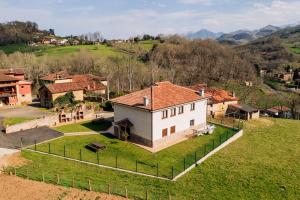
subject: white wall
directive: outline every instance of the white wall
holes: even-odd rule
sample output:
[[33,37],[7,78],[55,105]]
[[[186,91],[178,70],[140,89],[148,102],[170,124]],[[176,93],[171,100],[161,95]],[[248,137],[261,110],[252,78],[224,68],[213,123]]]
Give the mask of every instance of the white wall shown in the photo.
[[132,133],[141,137],[142,137],[151,141],[152,140],[151,135],[151,112],[146,111],[119,105],[115,104],[114,107],[114,120],[115,122],[128,118],[130,122],[134,124],[134,125],[131,129],[131,133]]
[[170,128],[175,125],[176,127],[176,131],[175,133],[184,131],[190,128],[190,120],[195,120],[195,126],[201,125],[205,125],[206,124],[207,106],[207,100],[200,100],[202,101],[195,102],[195,110],[191,112],[191,103],[187,104],[184,105],[184,113],[182,114],[178,114],[179,110],[179,106],[176,106],[176,115],[172,117],[170,116],[172,107],[168,108],[168,118],[162,119],[162,110],[153,113],[153,141],[157,140],[162,138],[162,130],[166,128],[168,128],[168,137],[170,134]]

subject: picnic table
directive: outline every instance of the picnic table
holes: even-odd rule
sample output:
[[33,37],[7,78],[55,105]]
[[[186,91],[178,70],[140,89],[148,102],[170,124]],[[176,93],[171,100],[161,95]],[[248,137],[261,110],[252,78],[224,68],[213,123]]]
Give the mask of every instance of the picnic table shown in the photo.
[[101,150],[103,150],[107,147],[105,145],[95,142],[91,143],[90,143],[85,146],[86,148],[95,152],[97,152]]

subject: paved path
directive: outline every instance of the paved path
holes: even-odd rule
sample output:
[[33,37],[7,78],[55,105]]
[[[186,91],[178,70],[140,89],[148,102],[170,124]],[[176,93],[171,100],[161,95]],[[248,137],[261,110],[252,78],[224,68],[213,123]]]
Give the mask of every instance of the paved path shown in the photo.
[[0,148],[0,159],[1,161],[1,157],[8,155],[9,155],[19,152],[19,150],[13,149]]
[[64,134],[54,130],[47,127],[38,127],[40,128],[31,129],[8,134],[5,134],[1,133],[0,136],[0,148],[16,149],[20,149],[21,147],[21,139],[22,141],[22,146],[24,147],[32,145],[36,142],[39,143],[59,137],[64,136],[62,135]]

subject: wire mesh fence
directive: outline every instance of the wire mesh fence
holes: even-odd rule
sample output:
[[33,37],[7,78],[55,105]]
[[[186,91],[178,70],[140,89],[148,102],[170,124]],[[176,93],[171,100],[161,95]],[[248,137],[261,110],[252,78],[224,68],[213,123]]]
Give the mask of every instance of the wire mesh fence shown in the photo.
[[58,156],[62,158],[68,159],[72,159],[73,161],[82,162],[89,164],[97,165],[100,167],[106,166],[112,168],[116,170],[126,170],[133,173],[138,173],[142,175],[146,175],[154,177],[172,180],[178,175],[194,164],[199,160],[205,156],[230,138],[238,132],[228,129],[227,131],[217,137],[215,137],[191,153],[186,155],[182,159],[168,165],[161,165],[159,161],[155,162],[147,160],[134,160],[123,157],[117,155],[108,159],[102,158],[100,153],[97,153],[86,155],[87,152],[83,151],[83,149],[78,149],[77,153],[73,148],[71,152],[66,145],[60,146],[52,146],[51,142],[44,144],[41,148],[37,143],[37,141],[34,141],[34,145],[29,147],[28,149],[35,152],[49,155]]

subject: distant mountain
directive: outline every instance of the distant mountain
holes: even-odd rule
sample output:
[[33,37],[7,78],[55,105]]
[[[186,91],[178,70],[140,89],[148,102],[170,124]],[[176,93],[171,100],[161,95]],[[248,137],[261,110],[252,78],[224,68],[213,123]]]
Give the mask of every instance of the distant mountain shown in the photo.
[[219,32],[215,33],[215,32],[210,31],[206,29],[202,29],[199,31],[195,32],[191,32],[185,35],[186,38],[191,39],[215,39],[219,37],[225,33]]
[[269,25],[260,29],[251,31],[249,30],[240,30],[225,34],[221,35],[217,40],[222,43],[233,44],[237,44],[235,45],[241,44],[245,44],[256,39],[270,35],[280,30],[281,30],[281,28],[275,26]]
[[[288,26],[279,30],[278,31],[278,27],[274,27],[268,26],[259,30],[262,31],[255,34],[262,35],[267,34],[267,36],[260,37],[243,45],[238,45],[233,48],[241,55],[245,55],[252,56],[251,61],[254,65],[260,69],[268,69],[273,70],[278,69],[282,69],[287,66],[292,66],[298,69],[300,61],[300,56],[298,50],[300,47],[299,40],[300,42],[300,25],[296,26]],[[272,35],[268,33],[273,32]]]

